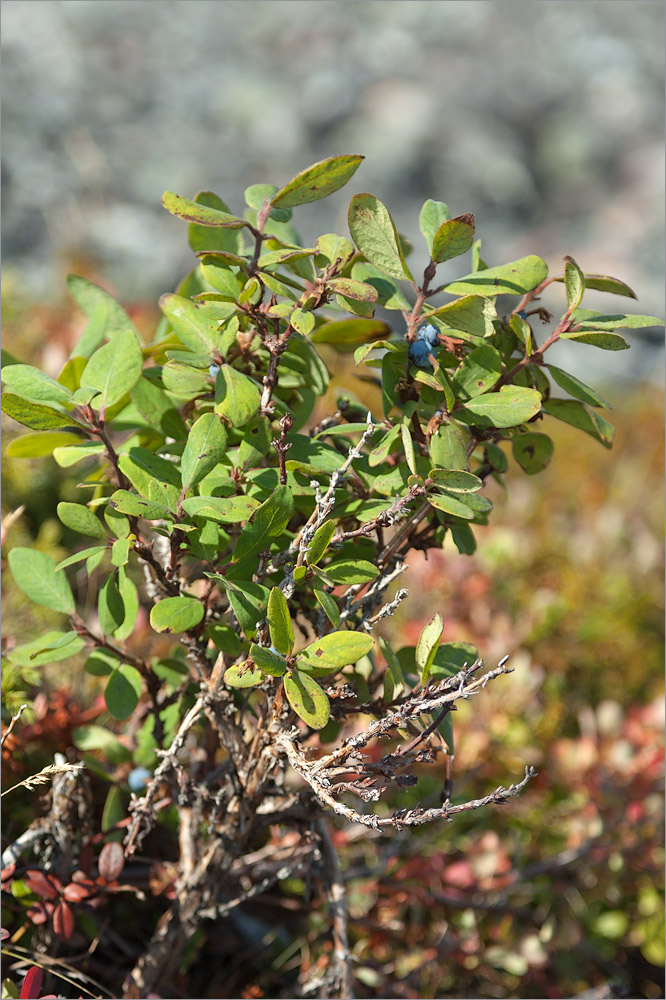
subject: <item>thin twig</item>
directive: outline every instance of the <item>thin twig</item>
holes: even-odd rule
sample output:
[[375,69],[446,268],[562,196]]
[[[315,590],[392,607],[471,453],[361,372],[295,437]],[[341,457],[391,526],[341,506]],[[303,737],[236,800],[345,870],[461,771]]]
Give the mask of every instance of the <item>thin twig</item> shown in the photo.
[[5,732],[2,736],[0,743],[0,748],[4,747],[5,743],[11,734],[15,726],[28,706],[26,702],[19,707],[19,708],[16,714],[12,718]]

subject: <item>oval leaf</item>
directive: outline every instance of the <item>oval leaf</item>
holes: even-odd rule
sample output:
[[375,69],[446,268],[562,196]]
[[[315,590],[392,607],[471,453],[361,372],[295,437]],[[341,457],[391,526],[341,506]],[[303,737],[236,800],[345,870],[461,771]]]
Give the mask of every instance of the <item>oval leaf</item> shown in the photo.
[[182,454],[181,471],[183,490],[187,490],[199,482],[221,461],[225,453],[227,438],[226,432],[218,416],[214,413],[209,412],[204,414],[195,421],[190,430],[186,444]]
[[259,646],[255,644],[251,644],[250,649],[250,657],[261,670],[273,676],[282,676],[286,671],[287,666],[285,658],[265,647]]
[[536,390],[518,386],[502,386],[498,393],[491,393],[472,399],[464,404],[464,410],[478,417],[484,418],[488,422],[469,421],[483,426],[489,425],[500,428],[516,426],[530,419],[540,411],[542,403],[540,393]]
[[548,268],[544,260],[535,255],[530,255],[511,262],[470,274],[444,286],[444,290],[451,294],[463,295],[472,294],[492,296],[499,294],[523,294],[536,288],[548,276]]
[[330,716],[330,703],[328,697],[313,678],[297,670],[293,670],[289,675],[284,678],[284,687],[289,703],[299,717],[309,726],[314,729],[322,729],[327,723]]
[[57,515],[65,526],[76,532],[99,538],[107,538],[107,532],[102,523],[88,507],[82,504],[63,502],[57,504]]
[[283,591],[278,587],[273,587],[268,601],[267,615],[272,645],[280,654],[287,655],[291,652],[294,644],[294,637],[293,628],[287,602]]
[[326,635],[307,646],[298,656],[298,664],[300,669],[328,673],[354,663],[369,652],[373,645],[373,638],[365,632],[353,631],[336,631]]
[[254,687],[260,684],[265,680],[265,676],[260,669],[245,662],[233,665],[226,670],[224,676],[224,680],[227,685],[234,688],[245,688]]
[[18,422],[34,430],[52,430],[63,427],[83,427],[80,423],[70,415],[42,404],[26,400],[15,394],[6,392],[2,394],[1,410]]
[[432,249],[432,260],[436,263],[441,263],[465,253],[474,243],[475,221],[473,214],[464,214],[445,221],[440,225],[433,238]]
[[201,496],[188,498],[181,503],[183,508],[191,517],[199,516],[222,523],[236,523],[247,520],[260,505],[258,501],[251,497],[240,496],[228,498]]
[[192,629],[201,622],[204,616],[204,607],[199,601],[193,598],[180,596],[166,598],[154,605],[150,613],[150,622],[153,629],[158,632],[179,633]]
[[72,614],[75,608],[74,599],[65,574],[56,572],[56,561],[45,553],[26,547],[15,547],[9,552],[8,561],[11,572],[16,584],[23,593],[36,603],[66,614]]
[[132,330],[125,330],[116,334],[111,341],[93,353],[81,376],[81,387],[97,389],[99,395],[93,403],[100,408],[106,409],[122,399],[141,377],[143,362],[141,347],[136,333]]
[[349,212],[349,226],[352,237],[358,249],[368,260],[382,271],[395,278],[412,280],[412,276],[406,264],[395,225],[385,205],[373,195],[364,193],[352,196]]
[[353,175],[364,158],[360,155],[339,155],[316,163],[300,172],[270,200],[273,207],[287,208],[313,202],[324,198],[341,188]]
[[421,632],[416,646],[415,655],[416,665],[421,669],[421,682],[425,685],[443,632],[444,623],[440,615],[436,613],[433,617],[424,627]]
[[480,478],[468,472],[454,469],[433,469],[428,473],[429,477],[434,483],[452,492],[459,492],[463,493],[474,492],[482,488],[483,482]]
[[332,520],[327,520],[318,527],[307,550],[306,558],[308,565],[316,565],[321,559],[325,553],[337,527],[337,523]]
[[68,403],[72,394],[70,390],[33,366],[23,364],[7,365],[2,368],[2,379],[17,395],[33,401],[51,403],[62,405]]
[[256,509],[242,529],[233,553],[233,562],[253,553],[268,547],[272,538],[278,537],[285,529],[291,516],[293,508],[293,500],[291,492],[288,486],[280,485],[260,507]]
[[142,681],[141,675],[137,669],[127,664],[123,664],[112,672],[106,687],[104,695],[107,708],[110,714],[115,718],[121,720],[128,718],[133,712],[137,706],[140,698]]
[[249,221],[232,215],[228,213],[209,206],[178,195],[172,192],[166,191],[162,197],[162,203],[169,212],[188,222],[210,227],[220,227],[230,229],[238,229],[250,225]]
[[228,419],[232,426],[237,427],[244,426],[255,416],[259,409],[261,398],[259,387],[255,381],[229,365],[221,365],[216,377],[215,392],[215,411]]
[[337,561],[325,567],[325,573],[334,583],[348,585],[366,583],[378,577],[379,571],[374,564],[366,560],[347,559]]

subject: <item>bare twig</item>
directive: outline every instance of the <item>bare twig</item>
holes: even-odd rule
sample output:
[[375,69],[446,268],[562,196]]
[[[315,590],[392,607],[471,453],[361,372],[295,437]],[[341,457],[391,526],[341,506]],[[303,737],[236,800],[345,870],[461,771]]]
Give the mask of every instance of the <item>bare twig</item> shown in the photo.
[[348,934],[348,915],[345,888],[336,853],[323,820],[318,818],[315,822],[315,828],[320,840],[324,874],[332,917],[334,948],[333,955],[334,967],[333,974],[339,997],[353,999],[354,995]]
[[0,748],[4,747],[5,743],[11,734],[15,726],[28,706],[26,702],[19,707],[19,708],[15,715],[12,718],[6,730],[2,736],[0,743]]

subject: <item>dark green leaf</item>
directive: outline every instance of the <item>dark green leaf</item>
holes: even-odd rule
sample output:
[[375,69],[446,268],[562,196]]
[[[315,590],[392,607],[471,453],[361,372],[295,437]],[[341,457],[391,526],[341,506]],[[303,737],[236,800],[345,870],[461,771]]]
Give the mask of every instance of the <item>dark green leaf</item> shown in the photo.
[[132,330],[119,331],[110,342],[94,352],[81,376],[82,387],[97,389],[99,394],[94,405],[106,409],[118,402],[137,383],[141,376],[143,361],[141,347],[136,333]]
[[477,491],[483,487],[483,481],[476,476],[468,472],[455,469],[447,469],[438,468],[429,470],[429,477],[435,484],[452,492],[468,493]]
[[99,591],[98,606],[99,625],[103,635],[110,635],[123,624],[125,616],[125,606],[116,581],[116,573],[114,572],[107,579]]
[[[188,230],[188,241],[193,251],[228,251],[239,254],[243,249],[243,236],[240,228],[234,229],[230,228],[203,226],[196,223],[190,223]],[[213,192],[204,191],[198,193],[194,199],[195,203],[218,211],[228,216],[230,213],[227,205]]]
[[72,614],[75,608],[73,596],[66,575],[56,572],[56,562],[52,557],[38,550],[25,547],[15,547],[8,554],[9,567],[16,584],[23,593],[36,603],[66,614]]
[[[464,411],[485,419],[491,426],[502,428],[515,426],[521,424],[535,416],[541,410],[541,397],[539,391],[518,386],[502,386],[498,393],[490,393],[473,399],[464,404]],[[474,419],[473,423],[480,423]],[[487,426],[484,422],[480,426]]]
[[112,510],[132,516],[139,516],[151,521],[171,517],[170,509],[163,504],[142,497],[137,494],[124,490],[116,490],[108,502]]
[[433,236],[432,249],[432,258],[435,263],[440,263],[458,256],[464,253],[471,247],[474,240],[475,224],[474,216],[470,214],[466,214],[444,221]]
[[467,503],[465,498],[464,503],[460,498],[445,492],[434,494],[428,494],[427,499],[430,505],[438,509],[455,516],[470,520],[474,518],[474,512]]
[[280,654],[287,655],[291,653],[294,643],[294,632],[285,595],[279,587],[272,587],[267,606],[267,615],[272,645]]
[[379,642],[387,664],[386,670],[384,674],[384,701],[390,705],[394,698],[399,696],[405,688],[405,681],[400,663],[394,651],[388,642],[381,636]]
[[242,529],[233,554],[233,560],[237,561],[248,555],[268,547],[272,539],[281,535],[288,523],[293,509],[293,499],[288,486],[281,485],[277,487],[271,496],[259,507],[253,513]]
[[562,388],[572,396],[592,406],[604,408],[610,408],[610,404],[605,400],[594,390],[584,384],[574,376],[551,364],[550,363],[547,367],[555,382]]
[[385,275],[371,263],[364,261],[359,261],[353,265],[352,272],[354,278],[372,286],[377,293],[377,304],[391,310],[411,309],[410,304],[396,283]]
[[316,587],[312,589],[316,599],[324,611],[328,619],[335,628],[339,627],[340,619],[340,612],[336,601],[329,593]]
[[270,593],[269,589],[261,585],[243,581],[238,586],[230,590],[228,595],[232,608],[245,635],[249,638],[254,636],[257,623],[265,618],[267,613],[267,606]]
[[129,637],[134,630],[138,616],[139,606],[139,595],[137,587],[125,573],[119,583],[119,588],[125,611],[122,625],[115,629],[113,634],[116,639],[123,641]]
[[283,657],[267,648],[259,646],[255,644],[251,644],[250,649],[250,656],[261,670],[273,676],[280,677],[285,673],[287,668],[286,661]]
[[337,524],[334,520],[328,520],[323,522],[315,532],[307,551],[306,558],[308,565],[316,565],[322,558],[335,532]]
[[[599,291],[607,292],[636,299],[637,297],[634,291],[625,283],[618,279],[607,276],[595,274],[585,273],[584,278],[586,288]],[[564,282],[565,278],[563,276],[554,279],[559,282]]]
[[190,430],[182,456],[181,471],[183,491],[189,489],[201,481],[221,460],[225,453],[227,438],[226,432],[218,416],[214,413],[209,412],[202,415],[195,421]]
[[604,350],[617,351],[629,349],[630,345],[618,334],[611,332],[590,330],[585,332],[574,332],[564,333],[561,335],[562,339],[572,340],[590,345]]
[[391,331],[390,327],[382,321],[373,319],[360,318],[327,322],[315,330],[310,337],[311,342],[332,344],[339,350],[345,352],[353,350],[357,345],[378,340],[389,335]]
[[432,461],[436,466],[446,469],[460,469],[465,470],[469,469],[469,461],[466,446],[466,436],[460,427],[450,422],[441,425],[435,434],[430,438],[429,450]]
[[358,155],[339,155],[316,163],[300,172],[271,199],[271,206],[281,208],[287,208],[309,203],[322,199],[333,193],[346,184],[365,157]]
[[349,212],[349,226],[352,237],[358,249],[368,260],[382,271],[394,278],[412,280],[412,276],[406,264],[400,241],[393,221],[386,207],[381,201],[371,194],[356,194],[351,200]]
[[533,432],[515,435],[512,440],[513,453],[514,457],[523,470],[529,474],[535,474],[543,470],[549,463],[554,450],[554,446],[551,438],[544,434]]
[[500,378],[502,371],[502,360],[499,352],[489,345],[484,344],[471,351],[465,358],[462,364],[456,371],[453,378],[453,386],[457,394],[465,398],[473,398],[488,392]]
[[2,396],[1,405],[2,411],[23,425],[35,430],[51,430],[63,427],[82,427],[83,425],[67,413],[52,408],[48,406],[26,400],[12,393],[4,392]]
[[550,399],[543,404],[544,412],[582,430],[610,449],[614,435],[614,428],[607,421],[594,411],[588,410],[586,406],[581,402],[574,400]]
[[104,697],[108,711],[115,718],[121,720],[128,718],[134,711],[138,704],[141,692],[142,681],[141,675],[137,669],[127,664],[122,664],[113,671],[106,686]]
[[467,295],[439,307],[433,311],[426,314],[427,319],[434,318],[450,329],[467,333],[473,337],[488,337],[494,333],[493,321],[498,318],[493,300],[478,294]]

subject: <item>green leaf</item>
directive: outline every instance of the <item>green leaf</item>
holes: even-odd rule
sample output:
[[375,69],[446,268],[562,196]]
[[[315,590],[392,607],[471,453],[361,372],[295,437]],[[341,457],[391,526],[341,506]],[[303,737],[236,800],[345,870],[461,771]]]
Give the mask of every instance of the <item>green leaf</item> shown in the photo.
[[266,617],[268,601],[270,593],[268,588],[258,584],[242,581],[237,588],[231,589],[228,595],[232,608],[242,630],[248,638],[254,637],[257,623]]
[[278,587],[272,587],[268,601],[267,615],[272,645],[280,654],[289,655],[293,649],[294,641],[294,633],[287,602],[283,591]]
[[327,287],[338,294],[354,300],[371,303],[377,302],[377,291],[371,284],[348,278],[331,278],[327,283]]
[[99,625],[103,635],[110,635],[123,624],[125,616],[125,606],[117,584],[115,571],[107,579],[99,591],[98,604]]
[[255,644],[251,644],[249,654],[259,668],[272,676],[278,677],[283,676],[286,671],[287,667],[286,661],[283,657],[267,648],[259,646]]
[[132,541],[128,538],[123,538],[114,540],[111,551],[111,561],[112,565],[118,568],[126,565],[129,559],[129,555],[132,545]]
[[[584,274],[585,287],[589,289],[611,293],[636,299],[637,297],[635,293],[627,284],[620,280],[609,276],[587,273]],[[555,278],[555,281],[561,282],[565,282],[565,276]]]
[[469,469],[469,460],[466,448],[466,438],[462,430],[453,423],[449,422],[441,425],[431,438],[429,444],[430,457],[436,466],[446,469],[460,469],[465,470]]
[[153,606],[150,613],[150,623],[155,632],[181,633],[196,627],[202,620],[204,616],[204,605],[199,601],[191,597],[180,596],[165,598]]
[[227,442],[227,434],[219,418],[216,414],[209,412],[202,415],[195,421],[190,430],[182,456],[181,467],[181,473],[183,490],[189,489],[201,481],[221,460],[224,456]]
[[628,931],[630,924],[629,916],[622,910],[613,910],[600,913],[592,922],[593,931],[605,938],[616,940],[622,938]]
[[511,317],[510,322],[510,326],[513,331],[524,347],[526,356],[530,356],[532,352],[532,331],[528,322],[519,315],[514,313]]
[[384,338],[391,333],[390,327],[385,323],[379,320],[363,318],[326,322],[311,334],[310,339],[311,343],[326,343],[334,345],[337,349],[343,352],[352,351],[357,345]]
[[487,392],[494,386],[501,376],[502,372],[502,360],[498,351],[489,345],[482,345],[470,352],[456,371],[453,378],[453,386],[457,394],[465,398],[474,398]]
[[464,332],[473,337],[490,337],[494,332],[493,321],[497,319],[497,313],[493,300],[478,294],[476,295],[467,295],[445,304],[426,314],[428,320],[435,318],[440,323],[453,330]]
[[404,455],[409,469],[412,474],[416,474],[416,459],[413,441],[412,441],[409,423],[406,417],[400,425],[400,430]]
[[452,539],[460,554],[465,555],[472,555],[477,550],[476,542],[470,525],[466,524],[452,524],[450,528]]
[[[82,441],[78,438],[79,443],[75,444],[59,446],[53,449],[53,456],[58,465],[64,468],[69,467],[91,456],[96,455],[103,454],[104,450],[104,443],[97,441]],[[44,437],[50,436],[45,433]]]
[[[530,419],[540,411],[542,402],[540,393],[536,390],[518,386],[502,386],[498,393],[492,393],[477,397],[465,403],[463,410],[477,417],[485,418],[489,425],[500,428],[516,426]],[[479,423],[475,419],[472,423]],[[483,423],[479,426],[488,426]]]
[[[16,458],[29,458],[51,456],[56,448],[80,442],[81,438],[77,435],[63,431],[46,432],[25,434],[11,440],[5,450],[5,455]],[[103,444],[98,447],[103,448]]]
[[184,499],[182,506],[186,513],[192,517],[201,517],[221,523],[236,523],[247,520],[260,505],[255,498],[243,496],[237,496],[225,498],[217,497],[200,496]]
[[358,168],[364,157],[359,155],[339,155],[316,163],[300,172],[271,199],[271,206],[278,208],[288,208],[313,202],[325,198],[345,185]]
[[382,271],[395,278],[412,280],[412,276],[406,264],[400,241],[393,221],[386,207],[381,201],[371,194],[357,194],[352,197],[349,212],[349,226],[352,237],[358,249],[368,260]]
[[19,589],[34,602],[66,614],[72,614],[75,609],[74,599],[65,573],[56,573],[56,561],[47,554],[32,548],[22,547],[15,547],[8,554],[9,567],[15,582]]
[[[271,198],[277,193],[278,189],[276,185],[259,183],[249,186],[244,193],[245,201],[248,206],[258,212],[262,209],[266,200],[270,201]],[[269,215],[270,218],[283,222],[288,222],[292,215],[291,209],[272,209]]]
[[218,227],[228,229],[239,229],[250,225],[249,221],[232,215],[225,211],[210,207],[206,204],[189,199],[167,191],[162,195],[162,203],[169,212],[188,222],[208,227]]
[[444,221],[433,236],[432,249],[432,260],[437,264],[464,254],[471,246],[474,241],[475,221],[473,214],[463,214],[463,215]]
[[389,705],[394,699],[400,695],[405,688],[405,682],[401,666],[397,656],[387,640],[380,636],[379,640],[380,646],[386,660],[387,668],[384,674],[384,700]]
[[322,558],[335,532],[337,524],[334,520],[328,520],[323,522],[315,532],[306,554],[306,558],[308,565],[316,565]]
[[316,599],[324,611],[328,619],[335,628],[339,627],[340,619],[340,612],[336,601],[329,593],[319,588],[315,587],[313,591]]
[[232,557],[233,561],[237,561],[249,555],[267,548],[270,544],[271,539],[280,536],[288,524],[293,510],[293,501],[290,489],[285,484],[277,487],[270,497],[258,508],[253,513],[242,529]]
[[587,344],[604,350],[615,351],[619,351],[629,349],[630,345],[618,334],[611,332],[589,330],[591,331],[579,332],[574,331],[561,334],[561,339],[571,340]]
[[530,255],[512,262],[469,274],[444,286],[444,290],[451,294],[463,295],[470,294],[493,296],[500,294],[523,294],[536,288],[548,275],[547,264],[537,255]]
[[70,274],[67,279],[68,291],[76,303],[88,317],[90,322],[72,352],[72,356],[89,357],[105,338],[111,340],[119,333],[136,332],[136,328],[122,306],[107,292],[97,285],[85,278]]
[[84,640],[74,632],[64,632],[52,630],[27,643],[16,646],[6,654],[9,661],[19,666],[39,666],[60,661],[77,654],[85,645]]
[[121,662],[117,655],[103,649],[95,649],[87,659],[84,665],[85,672],[97,677],[108,676],[119,667]]
[[109,505],[112,510],[128,515],[141,517],[147,520],[157,520],[172,517],[171,513],[168,507],[163,504],[145,498],[126,490],[116,490],[109,500]]
[[68,566],[73,565],[90,557],[106,551],[106,546],[98,546],[88,547],[72,554],[58,563],[55,568],[57,573]]
[[388,457],[401,434],[400,426],[398,423],[388,431],[382,438],[379,443],[370,453],[368,457],[369,466],[372,468],[384,462]]
[[572,312],[578,308],[582,300],[585,289],[585,281],[583,273],[573,258],[569,256],[565,256],[565,281],[568,309]]
[[429,470],[428,477],[437,485],[449,491],[464,493],[475,492],[483,487],[483,481],[476,476],[468,472],[454,469],[445,469],[438,468]]
[[139,595],[137,587],[125,573],[122,580],[119,584],[119,588],[125,611],[122,625],[115,629],[113,634],[116,639],[123,641],[129,637],[134,630],[138,616],[139,606]]
[[258,412],[261,400],[261,395],[257,383],[228,364],[220,365],[215,384],[215,412],[226,417],[233,427],[241,427],[248,423]]
[[548,363],[547,367],[554,380],[558,385],[572,396],[592,406],[604,408],[610,408],[610,404],[605,400],[594,390],[584,384],[574,376]]
[[611,424],[594,411],[590,411],[582,402],[571,400],[549,399],[543,405],[544,412],[582,430],[600,442],[607,448],[611,448],[614,435],[614,429]]
[[353,265],[352,274],[354,278],[372,286],[377,293],[377,304],[391,310],[411,309],[410,304],[396,283],[385,275],[371,263],[364,261],[358,261]]
[[74,418],[68,414],[45,405],[26,400],[12,393],[4,392],[2,396],[1,405],[2,411],[23,425],[35,430],[51,430],[63,427],[84,427]]
[[190,401],[198,396],[211,391],[209,371],[198,370],[190,365],[170,361],[162,368],[162,379],[165,389],[180,400]]
[[328,634],[310,644],[298,654],[297,662],[299,669],[318,675],[323,675],[337,670],[347,665],[355,663],[369,652],[373,646],[373,637],[364,632],[356,631],[335,631]]
[[443,222],[451,219],[449,208],[445,203],[429,199],[422,206],[419,218],[419,224],[420,230],[426,241],[431,257],[433,257],[433,240],[435,235],[440,228]]
[[115,718],[121,720],[128,718],[134,711],[138,704],[141,693],[142,681],[141,675],[136,668],[127,664],[122,664],[112,672],[106,687],[104,695],[107,708],[110,714]]
[[433,617],[424,627],[421,632],[416,646],[415,655],[416,664],[421,673],[421,683],[426,684],[430,671],[444,628],[444,622],[437,612]]
[[[119,763],[131,760],[131,751],[118,742],[117,737],[102,726],[91,724],[75,728],[72,734],[74,745],[82,751],[88,751],[103,750],[112,763]],[[118,790],[118,785],[113,787]]]
[[20,363],[3,367],[2,372],[2,380],[15,394],[31,401],[51,403],[62,405],[69,402],[72,394],[70,390],[33,366]]
[[[243,239],[240,227],[235,229],[231,228],[203,226],[193,222],[188,226],[188,241],[190,246],[195,253],[199,251],[229,251],[233,253],[240,253],[243,249]],[[213,192],[204,191],[197,193],[194,199],[195,203],[220,212],[228,216],[231,214],[226,204]]]
[[96,401],[99,408],[108,409],[125,396],[141,377],[143,361],[141,346],[134,330],[119,331],[111,341],[94,352],[81,376],[82,387],[95,388],[101,396]]
[[550,437],[544,434],[532,432],[518,434],[513,437],[512,444],[514,458],[525,472],[529,474],[535,474],[543,470],[549,463],[554,450],[554,445]]
[[325,574],[336,584],[352,585],[366,583],[377,578],[379,571],[373,563],[362,559],[342,559],[325,566]]
[[76,532],[99,538],[107,538],[107,532],[101,522],[87,506],[75,503],[61,502],[57,505],[58,517],[65,526]]
[[224,682],[229,686],[233,688],[244,688],[255,687],[260,684],[266,679],[261,670],[247,664],[247,660],[241,663],[233,665],[226,670],[224,676]]
[[330,714],[330,703],[326,694],[312,677],[297,670],[294,670],[284,678],[284,687],[289,703],[298,716],[310,727],[318,730],[324,728],[328,721]]
[[474,518],[474,512],[468,504],[457,497],[445,492],[434,494],[427,494],[427,500],[430,505],[455,516],[470,520]]
[[197,302],[173,293],[166,293],[159,298],[159,306],[182,343],[193,352],[210,353],[219,346],[220,336],[218,331],[220,319],[207,308],[207,302]]
[[290,321],[292,326],[295,330],[303,335],[308,335],[313,329],[315,325],[315,317],[313,313],[309,311],[305,311],[298,308],[292,312]]

